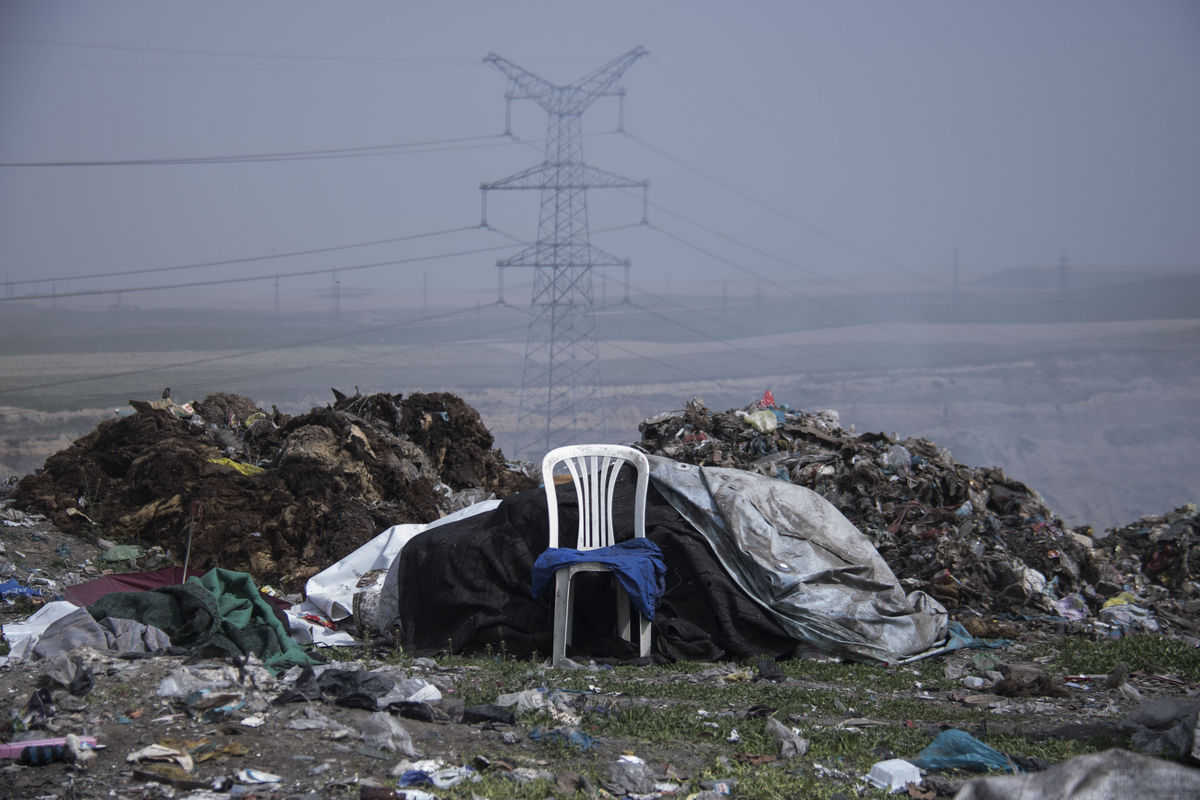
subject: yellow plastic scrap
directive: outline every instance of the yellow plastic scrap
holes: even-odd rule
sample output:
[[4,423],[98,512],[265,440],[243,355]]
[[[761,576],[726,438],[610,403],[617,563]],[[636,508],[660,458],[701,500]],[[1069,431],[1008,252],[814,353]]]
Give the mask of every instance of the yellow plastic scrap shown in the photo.
[[264,468],[251,464],[235,461],[225,456],[220,458],[209,458],[208,462],[229,467],[246,476],[253,476],[265,472]]
[[1129,604],[1136,604],[1141,601],[1136,595],[1129,591],[1124,591],[1105,601],[1102,607],[1107,608],[1118,605]]

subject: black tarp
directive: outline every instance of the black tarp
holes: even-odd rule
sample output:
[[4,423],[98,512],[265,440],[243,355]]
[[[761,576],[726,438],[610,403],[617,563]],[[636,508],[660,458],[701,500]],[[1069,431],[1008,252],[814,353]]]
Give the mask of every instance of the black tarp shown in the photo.
[[[544,492],[541,488],[512,495],[494,510],[418,535],[405,545],[394,565],[399,594],[399,644],[415,655],[443,652],[479,652],[491,647],[518,656],[550,653],[552,642],[552,599],[549,593],[535,600],[530,593],[532,563],[548,545],[547,512]],[[666,587],[653,624],[654,651],[670,659],[710,660],[751,655],[791,656],[798,643],[733,582],[705,540],[652,486],[647,497],[646,536],[661,547],[668,567]],[[581,575],[575,580],[591,579],[591,586],[582,584],[576,609],[575,652],[595,657],[630,658],[634,649],[611,635],[614,602],[607,576]],[[633,481],[621,480],[614,501],[618,542],[632,537],[630,520],[633,504]],[[558,488],[562,546],[573,546],[577,520],[574,492],[570,485]]]

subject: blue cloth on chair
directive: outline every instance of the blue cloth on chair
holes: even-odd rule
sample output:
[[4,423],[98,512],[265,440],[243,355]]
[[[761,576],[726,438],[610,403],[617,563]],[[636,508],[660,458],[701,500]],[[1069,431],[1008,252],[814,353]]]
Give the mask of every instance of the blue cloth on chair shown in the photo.
[[599,563],[611,568],[640,613],[649,621],[654,618],[659,599],[665,590],[665,565],[659,545],[645,538],[635,538],[607,547],[582,551],[570,548],[547,548],[535,561],[532,571],[532,595],[537,598],[546,590],[558,569],[579,563]]

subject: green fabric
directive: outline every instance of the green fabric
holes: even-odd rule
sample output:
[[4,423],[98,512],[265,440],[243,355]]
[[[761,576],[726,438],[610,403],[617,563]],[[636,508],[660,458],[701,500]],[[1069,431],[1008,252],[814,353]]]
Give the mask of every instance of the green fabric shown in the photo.
[[131,619],[160,628],[170,637],[173,646],[189,649],[216,647],[235,656],[257,655],[274,675],[294,665],[307,665],[315,663],[289,635],[269,604],[261,595],[249,574],[214,567],[201,577],[192,577],[183,585],[163,586],[151,591],[117,592],[106,595],[87,607],[89,612],[97,621],[109,617]]

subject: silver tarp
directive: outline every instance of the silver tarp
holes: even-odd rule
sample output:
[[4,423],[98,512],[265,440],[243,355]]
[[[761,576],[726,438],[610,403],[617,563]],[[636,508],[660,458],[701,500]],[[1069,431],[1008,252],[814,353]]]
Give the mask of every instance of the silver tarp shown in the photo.
[[830,655],[892,663],[925,652],[946,638],[948,619],[945,607],[923,592],[906,593],[870,541],[830,503],[810,489],[740,470],[694,466],[650,455],[652,481],[664,498],[706,537],[718,559],[737,584],[796,639]]

